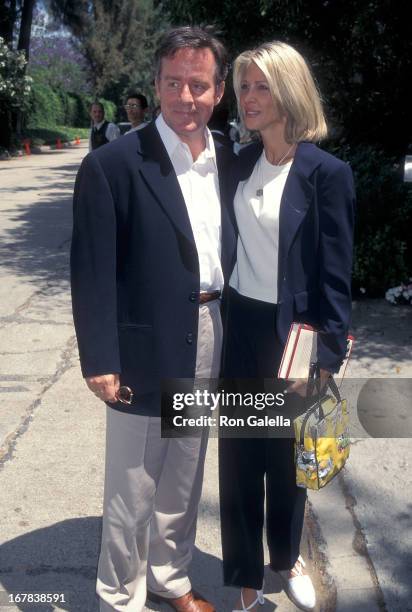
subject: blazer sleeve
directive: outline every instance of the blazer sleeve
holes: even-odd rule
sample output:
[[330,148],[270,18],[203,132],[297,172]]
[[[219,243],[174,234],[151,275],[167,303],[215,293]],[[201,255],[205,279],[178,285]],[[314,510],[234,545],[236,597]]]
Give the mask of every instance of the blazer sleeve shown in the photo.
[[333,373],[338,372],[346,352],[347,336],[351,318],[351,280],[353,249],[353,236],[355,201],[355,192],[352,171],[347,164],[340,162],[335,165],[321,177],[318,186],[320,267],[320,303],[319,308],[321,333],[318,338],[318,362],[321,367]]
[[88,154],[82,163],[75,182],[73,209],[73,230],[70,261],[73,316],[78,343],[82,371],[84,378],[102,374],[121,373],[117,324],[116,269],[116,218],[114,202],[108,181],[98,159],[94,154]]

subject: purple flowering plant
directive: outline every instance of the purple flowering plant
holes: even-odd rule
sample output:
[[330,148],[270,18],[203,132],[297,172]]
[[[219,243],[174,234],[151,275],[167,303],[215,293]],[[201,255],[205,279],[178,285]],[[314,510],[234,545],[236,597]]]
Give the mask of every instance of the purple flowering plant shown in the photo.
[[46,84],[53,88],[60,88],[66,91],[81,93],[90,93],[90,88],[86,61],[75,45],[71,37],[64,32],[61,31],[45,36],[34,36],[31,42],[29,66],[29,74],[37,81]]

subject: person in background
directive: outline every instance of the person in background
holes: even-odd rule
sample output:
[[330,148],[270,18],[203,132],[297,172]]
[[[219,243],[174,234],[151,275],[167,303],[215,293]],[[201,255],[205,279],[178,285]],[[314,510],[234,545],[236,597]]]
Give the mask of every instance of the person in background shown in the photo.
[[124,109],[126,110],[128,120],[131,124],[131,129],[126,132],[125,131],[125,135],[141,129],[147,125],[147,122],[144,121],[145,114],[147,111],[148,105],[146,97],[142,94],[132,92],[128,94],[126,102],[124,105]]
[[90,108],[90,115],[92,122],[89,138],[89,151],[95,150],[101,146],[116,139],[120,136],[120,131],[117,125],[106,120],[105,119],[105,111],[102,103],[94,101]]
[[[327,130],[319,94],[306,61],[293,47],[280,42],[271,42],[241,54],[234,63],[234,85],[241,119],[246,129],[260,134],[261,141],[250,145],[240,152],[237,173],[239,180],[234,205],[238,228],[237,261],[229,282],[231,288],[227,313],[228,326],[225,346],[224,377],[240,386],[250,379],[260,392],[265,390],[265,379],[275,379],[291,324],[295,321],[310,324],[319,330],[317,356],[322,384],[339,369],[346,352],[346,341],[351,313],[351,281],[354,211],[354,187],[351,169],[347,164],[317,147],[315,143],[326,136]],[[262,589],[264,570],[263,539],[264,509],[266,498],[266,530],[271,569],[278,574],[290,599],[302,610],[314,610],[316,600],[314,588],[299,552],[307,490],[296,486],[296,470],[294,460],[294,439],[290,437],[271,437],[269,428],[261,438],[220,438],[219,450],[222,541],[225,585],[241,587],[237,609],[251,611],[264,602]],[[286,397],[293,396],[293,406],[288,402],[286,406],[291,417],[295,407],[304,409],[305,383],[293,383]]]

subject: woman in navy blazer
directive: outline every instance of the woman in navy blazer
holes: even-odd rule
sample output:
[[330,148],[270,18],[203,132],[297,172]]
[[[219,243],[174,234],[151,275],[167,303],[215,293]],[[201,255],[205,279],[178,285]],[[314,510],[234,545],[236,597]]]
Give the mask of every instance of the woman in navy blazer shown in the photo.
[[[354,208],[354,190],[351,170],[349,166],[313,144],[326,136],[327,130],[319,94],[305,60],[295,49],[283,43],[275,42],[241,54],[234,64],[234,85],[241,117],[246,128],[259,133],[261,142],[251,145],[241,152],[238,168],[240,181],[235,199],[235,209],[239,231],[236,266],[231,277],[224,368],[225,378],[237,380],[237,390],[245,389],[242,379],[253,379],[254,388],[264,392],[264,379],[275,378],[291,323],[297,321],[313,324],[320,332],[317,357],[323,381],[338,371],[344,357],[351,310],[350,280],[351,276]],[[306,497],[306,490],[296,487],[293,438],[221,438],[219,447],[222,538],[225,584],[242,588],[236,609],[253,611],[263,600],[263,535],[265,484],[266,477],[266,519],[270,566],[281,578],[288,596],[302,610],[312,610],[315,605],[315,592],[299,552]],[[291,389],[298,396],[306,391],[295,383]]]

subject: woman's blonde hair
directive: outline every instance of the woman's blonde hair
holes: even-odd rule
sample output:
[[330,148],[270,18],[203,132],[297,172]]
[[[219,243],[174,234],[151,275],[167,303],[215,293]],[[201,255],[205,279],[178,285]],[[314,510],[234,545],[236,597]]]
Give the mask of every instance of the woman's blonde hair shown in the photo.
[[246,68],[253,62],[257,65],[266,77],[272,97],[280,112],[286,115],[285,138],[288,143],[295,143],[303,140],[310,141],[318,141],[327,136],[327,127],[322,107],[321,98],[308,65],[302,55],[289,45],[278,41],[263,44],[256,49],[244,52],[237,57],[234,64],[234,87],[238,103],[239,114],[243,122],[242,110],[239,105],[241,86]]

